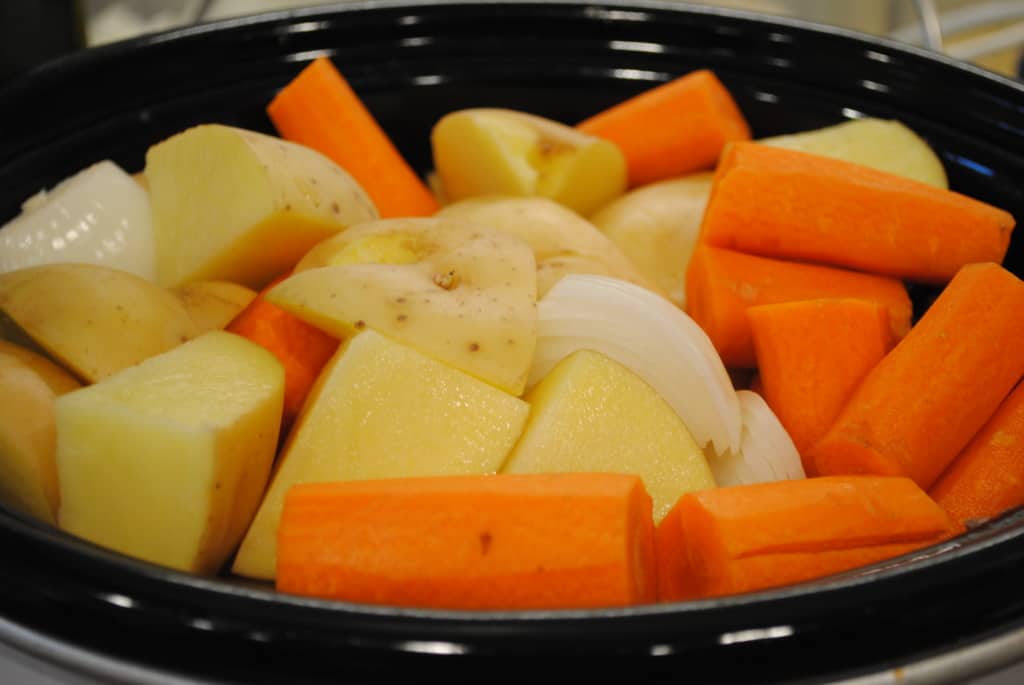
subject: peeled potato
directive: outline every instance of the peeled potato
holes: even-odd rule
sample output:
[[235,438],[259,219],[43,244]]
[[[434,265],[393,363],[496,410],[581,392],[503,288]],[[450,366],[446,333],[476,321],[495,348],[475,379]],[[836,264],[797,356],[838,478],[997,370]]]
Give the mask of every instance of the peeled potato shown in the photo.
[[92,383],[157,354],[167,351],[198,335],[198,329],[179,300],[163,288],[130,273],[91,264],[52,264],[28,268],[0,275],[0,337],[17,342],[30,342],[82,380]]

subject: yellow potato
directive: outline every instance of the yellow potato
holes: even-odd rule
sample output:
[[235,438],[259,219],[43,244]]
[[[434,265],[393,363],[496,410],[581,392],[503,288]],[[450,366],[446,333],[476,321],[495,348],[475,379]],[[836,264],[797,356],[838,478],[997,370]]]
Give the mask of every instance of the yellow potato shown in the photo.
[[197,281],[174,288],[170,291],[180,299],[200,332],[223,329],[232,320],[258,295],[254,290],[238,284],[225,281]]
[[949,187],[943,164],[925,140],[899,121],[870,118],[862,118],[815,130],[761,139],[761,143],[818,154],[868,166],[942,188]]
[[339,166],[315,150],[274,137],[224,125],[208,124],[191,128],[151,147],[147,152],[145,172],[153,210],[158,282],[169,288],[197,280],[226,280],[258,289],[291,267],[311,246],[351,225],[377,218],[377,211],[363,189]]
[[57,394],[30,365],[19,356],[0,350],[0,450],[0,502],[54,525],[60,497],[55,463],[56,431],[54,404]]
[[637,188],[614,200],[591,216],[590,220],[629,258],[640,272],[667,294],[670,301],[685,308],[685,272],[698,237],[703,216],[711,189],[712,173],[703,172],[657,182]]
[[26,347],[12,343],[6,340],[0,339],[0,354],[15,357],[38,375],[57,396],[81,387],[81,383],[63,368],[44,356]]
[[314,247],[296,267],[297,272],[267,292],[267,300],[341,339],[365,328],[373,329],[517,396],[524,389],[536,339],[536,265],[529,246],[517,238],[491,228],[444,217],[379,220],[354,227]]
[[58,444],[56,457],[61,503],[58,519],[61,528],[98,544],[144,560],[182,570],[207,574],[218,571],[244,535],[266,486],[277,445],[283,401],[284,371],[277,359],[264,348],[241,337],[221,331],[213,331],[93,385],[61,396],[56,403]]
[[653,281],[640,272],[635,264],[607,237],[592,224],[574,212],[548,198],[536,197],[484,196],[459,201],[445,207],[437,213],[436,217],[466,221],[490,227],[524,240],[533,250],[537,264],[538,284],[538,297],[542,297],[560,278],[569,273],[587,273],[614,277],[631,282],[664,295]]
[[493,194],[547,197],[585,215],[624,192],[627,182],[626,162],[621,150],[613,143],[581,132],[557,121],[514,110],[491,108],[457,110],[442,117],[432,130],[431,141],[435,167],[447,200],[456,201],[473,196]]
[[508,473],[597,472],[622,472],[639,474],[653,500],[655,521],[660,521],[683,493],[716,487],[704,454],[678,415],[652,387],[630,370],[600,353],[589,350],[578,350],[559,362],[524,398],[531,404],[530,420],[502,470]]
[[260,508],[238,552],[232,569],[236,574],[269,580],[275,576],[276,534],[286,491],[296,483],[496,472],[520,434],[530,407],[523,401],[369,330],[349,340],[326,366],[291,435]]
[[0,336],[15,343],[29,341],[80,379],[92,383],[174,347],[196,336],[198,331],[181,302],[165,289],[130,273],[90,264],[50,264],[0,274]]

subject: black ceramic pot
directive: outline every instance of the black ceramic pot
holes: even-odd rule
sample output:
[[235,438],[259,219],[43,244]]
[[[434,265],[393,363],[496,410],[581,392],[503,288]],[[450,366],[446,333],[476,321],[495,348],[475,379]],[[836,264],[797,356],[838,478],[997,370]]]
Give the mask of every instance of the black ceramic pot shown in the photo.
[[[673,4],[436,2],[380,3],[335,6],[222,22],[94,49],[48,64],[0,90],[0,221],[13,216],[23,198],[100,158],[110,157],[131,171],[140,169],[147,146],[192,124],[215,121],[271,132],[263,106],[313,56],[330,54],[413,165],[423,172],[429,168],[428,131],[441,114],[467,106],[506,106],[573,123],[622,98],[696,68],[713,68],[735,96],[758,136],[808,129],[862,115],[899,118],[924,136],[943,158],[953,187],[1024,217],[1024,85],[920,50],[807,24]],[[880,673],[948,653],[975,654],[1024,628],[1024,514],[1014,512],[940,549],[860,573],[780,590],[711,601],[586,612],[472,613],[376,608],[281,596],[261,586],[191,577],[120,557],[0,508],[0,638],[85,671],[117,677],[86,657],[113,658],[163,672],[250,682],[339,681],[346,677],[453,676],[544,678],[549,675],[733,682],[813,681]],[[1012,641],[993,657],[961,663],[976,671],[1017,655]],[[1018,234],[1010,249],[1007,267],[1024,274],[1024,241]]]

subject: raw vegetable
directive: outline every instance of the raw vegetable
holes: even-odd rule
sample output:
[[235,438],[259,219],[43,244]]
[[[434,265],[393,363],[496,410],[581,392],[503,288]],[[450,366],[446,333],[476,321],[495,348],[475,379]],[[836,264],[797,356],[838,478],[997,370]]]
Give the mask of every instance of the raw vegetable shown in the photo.
[[160,284],[170,288],[200,280],[226,280],[259,290],[274,277],[292,268],[307,250],[320,241],[356,223],[375,219],[379,215],[366,193],[351,176],[325,156],[309,148],[256,132],[217,124],[203,124],[183,131],[148,148],[144,173],[150,190],[157,252],[157,277]]
[[589,273],[619,278],[662,294],[655,283],[643,275],[629,257],[591,223],[568,208],[548,198],[531,197],[487,196],[465,199],[447,206],[437,213],[436,218],[445,218],[485,225],[522,239],[532,247],[537,265],[537,293],[540,298],[560,279],[568,273]]
[[727,366],[753,367],[757,364],[747,311],[752,306],[825,298],[857,298],[876,302],[886,308],[894,337],[902,338],[911,327],[912,304],[904,284],[896,279],[835,268],[767,258],[700,244],[693,254],[687,274],[688,312],[707,334]]
[[519,399],[368,329],[345,342],[322,372],[280,455],[272,481],[234,562],[233,572],[247,577],[272,579],[275,571],[276,533],[286,492],[297,483],[485,473],[497,472],[518,438],[527,419],[529,406]]
[[728,375],[706,335],[692,319],[667,300],[635,285],[607,277],[574,274],[563,277],[538,304],[538,339],[528,386],[536,384],[563,358],[580,349],[591,349],[607,356],[628,368],[649,383],[679,415],[699,446],[713,453],[740,450],[741,419],[739,403]]
[[714,73],[708,70],[698,70],[648,90],[592,116],[577,125],[577,130],[607,139],[617,144],[626,156],[630,187],[713,167],[726,142],[750,139],[750,128],[731,95]]
[[558,121],[515,110],[494,108],[476,108],[450,112],[437,121],[431,133],[431,145],[435,167],[446,199],[451,202],[482,195],[538,196],[549,198],[584,216],[621,194],[626,188],[626,161],[621,151],[614,143],[579,131]]
[[19,343],[31,343],[83,381],[94,382],[160,353],[167,351],[196,336],[200,332],[179,299],[164,289],[129,272],[86,263],[61,263],[29,267],[0,275],[0,337]]
[[754,591],[811,579],[894,557],[938,542],[960,531],[937,505],[911,479],[894,477],[848,476],[814,478],[721,488],[684,495],[657,528],[656,541],[660,600],[673,601]]
[[650,499],[636,475],[575,473],[571,474],[466,476],[443,478],[405,478],[359,482],[298,485],[289,490],[282,513],[276,588],[285,592],[374,604],[469,609],[558,609],[624,606],[655,601],[653,533]]
[[[802,457],[820,439],[832,424],[858,384],[895,344],[886,310],[876,302],[854,299],[817,299],[750,307],[748,314],[764,397],[783,425]],[[805,471],[813,475],[817,472],[806,456],[803,463]]]
[[924,139],[900,121],[865,117],[818,129],[758,139],[759,143],[811,153],[871,167],[940,188],[948,188],[948,183],[943,163]]
[[988,419],[1024,373],[1024,316],[1024,282],[995,263],[968,264],[956,275],[906,337],[866,376],[823,439],[809,453],[818,471],[823,475],[862,473],[909,476],[927,490]]
[[267,108],[267,114],[282,137],[318,151],[346,170],[367,193],[383,218],[432,215],[439,206],[433,195],[404,159],[362,101],[328,58],[318,56],[276,95]]
[[518,238],[488,227],[449,218],[416,218],[366,222],[317,245],[299,264],[296,273],[268,291],[267,300],[340,339],[368,327],[518,396],[524,389],[535,343],[536,327],[536,266],[531,248]]
[[302,407],[304,401],[321,370],[338,348],[338,339],[305,322],[266,300],[266,292],[287,277],[286,273],[272,281],[241,313],[228,324],[226,330],[246,338],[260,345],[272,353],[283,366],[285,374],[282,425],[281,433],[286,434]]
[[740,450],[718,455],[709,461],[717,484],[724,487],[782,480],[804,478],[805,474],[800,457],[792,440],[776,416],[759,394],[749,390],[740,390],[736,393],[740,404],[743,426]]
[[777,258],[810,261],[928,283],[944,284],[964,265],[975,262],[1003,260],[1015,222],[1011,214],[970,197],[841,160],[750,142],[738,142],[723,151],[702,225],[701,240],[711,245]]
[[62,529],[98,544],[144,560],[185,571],[206,574],[216,573],[239,543],[264,491],[278,442],[284,375],[279,362],[262,347],[224,331],[211,331],[167,353],[152,358],[93,385],[63,395],[56,400],[57,440],[56,458],[61,502],[58,521]]
[[248,287],[226,281],[196,281],[171,289],[171,292],[180,299],[199,332],[224,329],[241,311],[253,301],[257,293]]
[[649,385],[633,372],[598,352],[581,349],[561,360],[523,399],[531,405],[530,416],[522,435],[501,470],[506,473],[606,472],[631,473],[640,476],[653,502],[655,524],[663,517],[684,492],[716,487],[705,456],[678,415]]
[[638,270],[659,288],[678,306],[685,308],[685,273],[699,234],[701,221],[710,191],[712,174],[707,171],[647,184],[633,190],[607,204],[591,216],[590,220],[635,263]]
[[41,192],[24,202],[21,214],[0,228],[0,273],[42,264],[71,262],[96,264],[127,271],[150,281],[156,278],[155,246],[148,193],[114,162],[103,160],[84,169],[61,182],[51,190]]
[[931,489],[929,493],[951,518],[965,525],[978,523],[1024,504],[1024,383],[1018,383],[1016,389],[1012,391],[985,425],[958,456]]

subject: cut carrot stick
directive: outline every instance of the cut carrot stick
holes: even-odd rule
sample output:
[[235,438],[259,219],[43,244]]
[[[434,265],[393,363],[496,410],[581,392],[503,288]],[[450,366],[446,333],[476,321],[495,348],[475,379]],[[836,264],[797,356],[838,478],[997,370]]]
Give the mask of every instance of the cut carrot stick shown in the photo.
[[983,426],[1024,373],[1024,282],[995,263],[968,265],[956,275],[904,339],[866,376],[823,439],[809,451],[820,474],[872,473],[911,476],[921,487],[927,489]]
[[226,330],[246,338],[262,346],[274,354],[284,367],[285,373],[284,405],[281,433],[283,437],[302,407],[304,401],[321,370],[337,349],[339,340],[264,299],[266,293],[290,274],[286,274],[277,278],[268,285],[226,326]]
[[669,601],[716,596],[776,587],[844,571],[930,545],[961,531],[911,479],[869,476],[800,479],[712,489],[684,495],[656,529],[659,599]]
[[350,173],[371,197],[382,218],[432,215],[439,207],[434,196],[405,160],[355,92],[327,57],[319,57],[313,61],[276,95],[267,108],[267,113],[281,136],[319,151]]
[[934,485],[930,494],[950,517],[967,526],[996,516],[1024,504],[1024,383],[1019,383],[991,418]]
[[631,605],[655,600],[652,503],[637,475],[600,473],[560,473],[409,478],[296,485],[287,492],[278,534],[276,588],[285,592],[365,603],[405,606],[468,609],[585,608]]
[[819,440],[832,424],[858,384],[892,347],[894,340],[887,311],[876,302],[854,299],[818,299],[751,307],[748,312],[759,373],[765,399],[791,437],[802,459],[805,472],[810,476],[816,475],[816,470],[807,455],[807,450]]
[[698,70],[641,93],[593,116],[576,125],[580,131],[610,140],[619,146],[627,159],[630,186],[634,187],[658,180],[714,167],[723,148],[730,141],[751,139],[750,128],[732,96],[714,73],[708,70]]
[[1009,213],[973,198],[867,167],[808,153],[749,142],[731,144],[723,153],[713,181],[711,194],[701,227],[701,239],[709,244],[770,257],[827,264],[917,281],[944,284],[965,264],[986,261],[1001,262],[1008,247],[1015,220]]
[[747,311],[752,306],[825,298],[857,298],[879,303],[887,310],[894,338],[902,338],[910,328],[913,305],[901,280],[841,269],[766,258],[699,244],[693,253],[687,272],[687,305],[689,313],[706,332],[727,366],[755,366],[756,360]]

